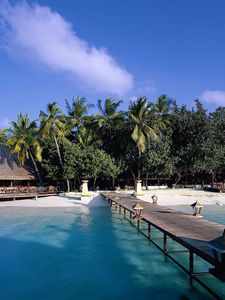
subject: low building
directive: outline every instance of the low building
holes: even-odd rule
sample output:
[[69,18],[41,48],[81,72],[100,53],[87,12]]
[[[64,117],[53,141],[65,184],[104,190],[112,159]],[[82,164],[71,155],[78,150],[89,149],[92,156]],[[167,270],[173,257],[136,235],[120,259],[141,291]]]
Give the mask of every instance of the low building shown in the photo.
[[25,185],[32,185],[35,183],[36,179],[34,169],[31,162],[27,161],[24,166],[20,165],[17,159],[17,154],[15,154],[11,155],[10,152],[9,148],[5,147],[0,147],[0,186],[4,186]]

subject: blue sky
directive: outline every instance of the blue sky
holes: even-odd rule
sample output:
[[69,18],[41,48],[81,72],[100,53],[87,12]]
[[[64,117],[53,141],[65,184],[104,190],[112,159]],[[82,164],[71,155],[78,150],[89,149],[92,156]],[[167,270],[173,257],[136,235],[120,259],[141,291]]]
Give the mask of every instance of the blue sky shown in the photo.
[[94,0],[59,1],[51,0],[27,1],[14,1],[0,0],[0,126],[4,127],[8,120],[15,119],[18,113],[29,113],[31,119],[37,118],[40,110],[45,110],[48,102],[56,101],[61,108],[65,108],[65,99],[70,100],[78,95],[86,97],[89,102],[95,103],[100,98],[113,97],[117,99],[124,99],[123,108],[127,107],[130,99],[138,96],[143,95],[154,101],[159,95],[164,94],[177,100],[178,104],[186,104],[191,107],[195,98],[200,98],[208,109],[212,110],[225,103],[225,0],[219,0],[122,0]]

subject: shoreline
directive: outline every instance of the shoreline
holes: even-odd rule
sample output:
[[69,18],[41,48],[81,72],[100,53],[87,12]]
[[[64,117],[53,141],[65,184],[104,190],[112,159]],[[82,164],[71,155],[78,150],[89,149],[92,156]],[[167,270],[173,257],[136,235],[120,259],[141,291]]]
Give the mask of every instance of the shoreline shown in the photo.
[[[152,203],[151,197],[155,194],[158,198],[157,205],[167,206],[186,205],[190,205],[197,200],[204,205],[214,205],[225,206],[225,194],[219,193],[210,192],[201,190],[192,189],[186,188],[188,189],[158,189],[143,191],[144,195],[142,196],[138,196],[137,198],[144,201]],[[33,199],[2,201],[0,203],[0,208],[3,207],[63,207],[86,206],[92,207],[103,206],[107,206],[108,204],[102,197],[99,193],[90,193],[90,196],[84,197],[79,197],[79,194],[70,193],[69,195],[59,196],[54,196],[39,198],[37,200]],[[124,194],[130,195],[135,191],[120,191]]]
[[108,205],[106,201],[102,199],[102,196],[96,193],[94,195],[93,192],[90,196],[84,197],[80,197],[80,199],[76,196],[54,196],[44,197],[36,199],[31,199],[4,201],[0,201],[0,208],[3,207],[21,207],[42,208],[47,208],[68,207],[84,206],[93,207],[98,206],[98,207],[102,206],[106,206]]

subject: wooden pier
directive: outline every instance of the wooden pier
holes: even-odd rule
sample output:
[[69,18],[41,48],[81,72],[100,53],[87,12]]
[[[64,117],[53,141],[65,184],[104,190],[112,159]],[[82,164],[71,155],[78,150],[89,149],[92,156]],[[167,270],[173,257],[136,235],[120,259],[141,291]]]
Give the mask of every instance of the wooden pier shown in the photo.
[[14,193],[4,194],[0,194],[0,201],[3,200],[8,201],[6,200],[10,200],[27,199],[34,198],[36,199],[42,197],[55,196],[59,193],[55,192],[27,192],[23,193]]
[[[205,288],[212,295],[217,299],[222,299],[217,293],[208,287],[200,278],[201,276],[208,275],[212,275],[221,281],[225,283],[225,254],[222,254],[222,259],[217,256],[210,246],[214,240],[218,240],[218,237],[221,237],[225,228],[225,225],[220,224],[206,220],[202,218],[198,218],[192,215],[176,211],[166,207],[155,205],[142,201],[131,196],[118,193],[102,193],[103,196],[109,201],[110,205],[115,207],[118,211],[121,214],[133,221],[135,221],[135,212],[133,207],[136,202],[140,203],[143,208],[141,215],[141,218],[137,218],[135,223],[138,229],[156,246],[168,257],[183,269],[189,276],[191,285],[193,280],[195,280]],[[196,255],[211,265],[213,267],[203,272],[195,272],[194,259],[194,254]],[[187,269],[173,256],[180,252],[188,252],[189,266]],[[157,229],[163,234],[161,247],[152,236],[152,229]],[[168,245],[169,239],[174,241],[183,246],[186,250],[169,250]],[[142,223],[147,225],[147,230],[142,230]]]

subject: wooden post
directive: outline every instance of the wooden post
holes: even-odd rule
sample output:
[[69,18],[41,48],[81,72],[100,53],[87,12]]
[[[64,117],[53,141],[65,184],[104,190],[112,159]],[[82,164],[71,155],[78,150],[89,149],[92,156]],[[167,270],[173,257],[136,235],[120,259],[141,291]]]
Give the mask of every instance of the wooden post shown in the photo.
[[119,214],[121,214],[121,205],[119,205]]
[[151,239],[151,225],[152,224],[148,223],[148,239]]
[[163,246],[163,250],[165,254],[167,251],[167,236],[165,232],[164,233]]
[[189,270],[190,279],[189,281],[191,285],[193,280],[192,274],[193,276],[194,266],[194,260],[193,253],[190,249],[189,256]]
[[126,208],[124,206],[124,217],[126,214]]
[[137,226],[138,230],[140,227],[140,222],[141,221],[137,220]]

